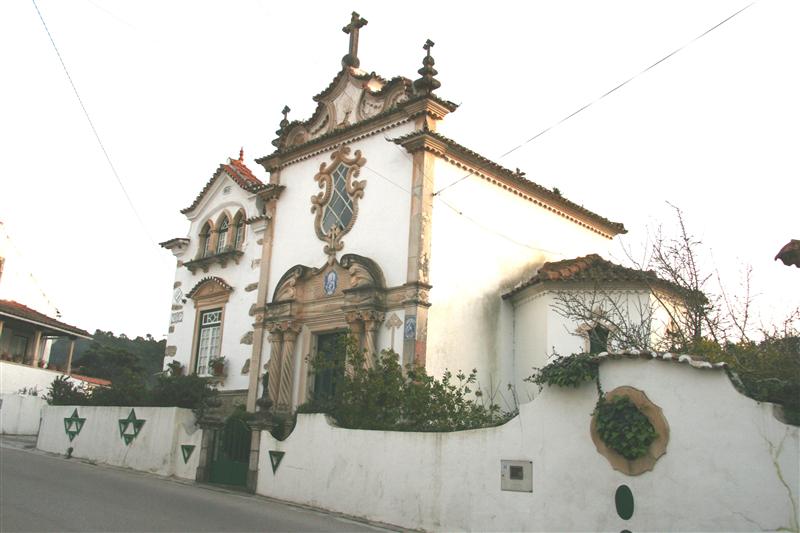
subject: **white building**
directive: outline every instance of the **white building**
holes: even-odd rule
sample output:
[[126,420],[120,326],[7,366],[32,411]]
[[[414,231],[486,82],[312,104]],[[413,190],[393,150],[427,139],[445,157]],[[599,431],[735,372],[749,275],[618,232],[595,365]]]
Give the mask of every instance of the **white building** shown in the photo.
[[[437,132],[437,127],[458,106],[436,95],[439,86],[428,40],[419,79],[385,78],[360,69],[357,51],[359,30],[366,22],[355,14],[349,26],[350,48],[337,75],[315,99],[318,108],[310,118],[289,122],[287,107],[272,152],[255,160],[267,172],[261,180],[245,165],[243,154],[220,166],[185,213],[190,222],[189,236],[162,242],[178,259],[167,353],[193,373],[211,374],[210,358],[225,356],[226,370],[220,389],[243,398],[249,389],[247,408],[254,409],[263,368],[269,369],[269,395],[276,409],[287,413],[313,397],[318,387],[308,359],[329,349],[337,336],[350,331],[369,353],[393,348],[405,362],[423,364],[433,376],[451,370],[476,368],[483,388],[523,387],[522,380],[554,350],[564,354],[588,348],[589,332],[596,324],[567,324],[549,309],[551,283],[527,283],[545,262],[604,252],[611,239],[625,228],[525,178],[521,171],[507,169]],[[631,289],[636,298],[650,299],[650,287],[640,283]]]

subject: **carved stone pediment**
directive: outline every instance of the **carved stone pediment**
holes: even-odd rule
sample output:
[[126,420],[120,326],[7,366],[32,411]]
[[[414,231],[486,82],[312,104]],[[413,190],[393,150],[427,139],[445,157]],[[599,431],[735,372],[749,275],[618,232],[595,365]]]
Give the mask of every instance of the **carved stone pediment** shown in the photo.
[[402,77],[396,77],[388,81],[374,73],[368,73],[352,67],[347,67],[338,73],[329,86],[313,99],[319,104],[312,117],[305,121],[291,123],[282,131],[278,141],[279,149],[290,148],[308,142],[337,130],[357,123],[393,109],[413,96],[411,88],[411,81]]
[[187,298],[192,299],[196,304],[200,302],[217,302],[222,303],[227,301],[233,289],[230,285],[221,278],[214,276],[209,276],[200,281],[186,294]]
[[272,302],[266,305],[267,319],[282,316],[316,315],[340,312],[345,307],[349,308],[365,306],[376,307],[384,307],[386,299],[385,279],[379,266],[371,259],[354,254],[345,254],[339,261],[316,268],[299,265],[291,268],[281,277],[274,290]]

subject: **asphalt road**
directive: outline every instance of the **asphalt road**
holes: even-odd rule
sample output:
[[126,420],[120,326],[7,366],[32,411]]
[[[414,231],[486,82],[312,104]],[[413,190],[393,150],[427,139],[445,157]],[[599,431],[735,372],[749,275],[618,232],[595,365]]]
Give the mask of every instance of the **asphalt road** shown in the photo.
[[126,470],[89,464],[34,452],[2,447],[0,451],[0,532],[30,531],[176,531],[386,531],[381,529],[333,515],[279,503],[252,495],[181,482]]

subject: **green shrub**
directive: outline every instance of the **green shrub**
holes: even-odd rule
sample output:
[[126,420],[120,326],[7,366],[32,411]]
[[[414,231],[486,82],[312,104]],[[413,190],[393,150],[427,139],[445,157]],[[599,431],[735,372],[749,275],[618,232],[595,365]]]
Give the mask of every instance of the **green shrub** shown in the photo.
[[65,376],[62,375],[56,378],[51,384],[48,389],[48,393],[43,397],[49,405],[87,405],[89,400],[88,395]]
[[537,384],[542,391],[544,384],[562,387],[577,387],[586,382],[598,380],[598,360],[590,354],[574,354],[569,356],[556,355],[555,359],[543,368],[534,368],[532,375],[525,379],[525,381]]
[[637,459],[646,455],[651,444],[658,436],[650,421],[627,396],[618,396],[610,400],[600,399],[595,407],[596,424],[598,435],[608,447],[630,460]]
[[412,431],[452,431],[498,425],[509,419],[513,415],[504,413],[494,404],[484,405],[475,400],[482,397],[479,390],[472,396],[476,380],[476,370],[468,375],[459,372],[454,376],[448,370],[440,381],[427,375],[423,367],[408,365],[404,371],[395,352],[383,351],[376,357],[372,368],[365,368],[365,353],[359,350],[352,339],[347,339],[332,359],[316,358],[310,362],[315,372],[333,372],[333,393],[328,397],[319,398],[297,408],[299,413],[320,412],[330,414],[342,428]]
[[135,406],[177,407],[193,409],[199,417],[209,407],[213,407],[219,404],[217,399],[218,391],[211,386],[209,379],[194,375],[182,376],[160,375],[152,388],[148,388],[141,375],[130,372],[121,372],[111,386],[94,388],[88,393],[76,386],[65,376],[60,376],[54,380],[45,399],[51,405]]

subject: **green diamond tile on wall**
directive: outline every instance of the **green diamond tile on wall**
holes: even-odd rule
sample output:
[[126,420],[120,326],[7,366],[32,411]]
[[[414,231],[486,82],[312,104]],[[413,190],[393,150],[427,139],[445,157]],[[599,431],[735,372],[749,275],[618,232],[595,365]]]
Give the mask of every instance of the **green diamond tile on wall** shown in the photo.
[[195,448],[195,445],[181,445],[181,450],[184,462],[185,463],[187,463]]
[[75,409],[70,417],[64,419],[65,431],[70,441],[71,442],[80,432],[87,418],[80,418],[78,415],[77,409]]
[[119,428],[120,434],[126,445],[129,445],[138,435],[146,420],[142,419],[137,419],[134,409],[131,410],[127,418],[123,419],[119,419]]

